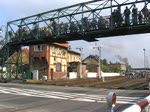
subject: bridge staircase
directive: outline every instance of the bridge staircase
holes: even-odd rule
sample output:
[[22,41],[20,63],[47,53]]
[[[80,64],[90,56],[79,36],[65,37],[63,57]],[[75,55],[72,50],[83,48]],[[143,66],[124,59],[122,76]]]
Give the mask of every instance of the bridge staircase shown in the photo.
[[[19,54],[20,50],[20,46],[15,45],[11,46],[7,45],[7,42],[6,44],[4,39],[0,41],[0,68],[1,66],[0,73],[0,77],[1,81],[3,81],[7,79],[8,80],[10,79],[11,75],[14,75],[12,74],[11,74],[9,69],[8,69],[10,65],[17,64],[19,64],[17,63],[21,61],[17,60],[16,62],[13,61],[12,63],[10,60],[11,57],[12,59],[16,58],[20,59],[19,55],[16,56],[18,57],[12,57],[13,54],[17,52],[17,54]],[[15,74],[14,77],[16,77]]]

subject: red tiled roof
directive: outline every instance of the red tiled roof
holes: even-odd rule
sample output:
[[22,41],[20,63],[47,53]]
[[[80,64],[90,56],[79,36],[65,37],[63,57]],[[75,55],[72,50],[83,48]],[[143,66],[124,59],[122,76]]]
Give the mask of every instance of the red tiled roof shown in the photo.
[[70,46],[70,45],[66,43],[62,44],[58,43],[53,43],[56,45],[63,47],[69,48]]

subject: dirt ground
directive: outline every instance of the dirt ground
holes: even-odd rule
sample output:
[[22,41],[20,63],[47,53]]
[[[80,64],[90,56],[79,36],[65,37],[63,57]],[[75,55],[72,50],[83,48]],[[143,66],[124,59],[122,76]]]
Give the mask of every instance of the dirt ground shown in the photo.
[[150,79],[142,78],[129,79],[128,77],[124,76],[121,76],[117,77],[108,77],[104,79],[104,81],[101,80],[103,79],[97,78],[93,78],[77,79],[65,79],[53,80],[43,81],[37,80],[39,81],[31,80],[26,80],[25,83],[30,84],[39,84],[50,85],[63,86],[67,86],[84,87],[89,87],[104,88],[121,89],[148,89],[148,84],[150,80]]

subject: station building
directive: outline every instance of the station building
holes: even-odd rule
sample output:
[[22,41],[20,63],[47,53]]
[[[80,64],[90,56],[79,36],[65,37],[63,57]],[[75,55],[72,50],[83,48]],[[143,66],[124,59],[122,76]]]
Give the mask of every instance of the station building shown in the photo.
[[69,44],[64,43],[66,44],[52,43],[54,44],[43,44],[30,46],[29,55],[29,61],[30,69],[31,71],[36,70],[38,71],[38,79],[40,79],[44,76],[46,76],[48,80],[58,79],[62,78],[66,78],[68,73],[68,64],[71,62],[80,62],[80,53],[73,51],[70,50],[70,48]]

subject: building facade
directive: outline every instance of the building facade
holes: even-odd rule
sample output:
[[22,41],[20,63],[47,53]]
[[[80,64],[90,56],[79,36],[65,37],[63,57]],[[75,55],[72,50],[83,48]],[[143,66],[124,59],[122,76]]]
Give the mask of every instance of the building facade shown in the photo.
[[47,76],[48,79],[56,79],[65,78],[67,75],[68,70],[67,69],[68,63],[73,61],[75,62],[79,62],[80,60],[80,55],[79,53],[70,51],[69,48],[70,46],[67,44],[63,44],[56,43],[52,44],[42,44],[38,45],[30,46],[30,65],[30,69],[33,70],[38,70],[39,78],[40,80],[43,76]]
[[[98,72],[99,70],[98,71],[99,65],[100,64],[100,65],[101,71],[106,72],[121,72],[121,73],[126,71],[127,70],[126,66],[128,66],[126,64],[116,63],[108,63],[106,59],[101,60],[99,60],[99,56],[95,55],[90,55],[84,59],[83,62],[84,64],[85,62],[88,71],[91,72]],[[100,61],[100,63],[98,62]]]

